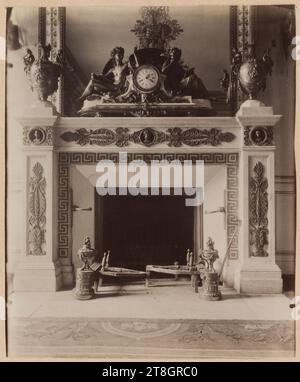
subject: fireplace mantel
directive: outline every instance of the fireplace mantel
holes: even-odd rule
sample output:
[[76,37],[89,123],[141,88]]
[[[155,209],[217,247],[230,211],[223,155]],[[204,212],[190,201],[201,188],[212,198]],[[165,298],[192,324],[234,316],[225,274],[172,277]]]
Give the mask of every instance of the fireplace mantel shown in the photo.
[[[263,146],[265,150],[274,150],[273,133],[273,128],[281,117],[280,115],[270,114],[266,115],[237,115],[233,117],[184,117],[180,118],[168,117],[112,117],[104,117],[86,118],[82,117],[38,116],[23,117],[18,120],[23,125],[24,149],[42,149],[47,146],[59,151],[80,151],[84,150],[103,151],[112,151],[119,149],[133,151],[142,149],[150,152],[159,149],[170,151],[201,151],[206,152],[207,150],[233,152],[247,146],[248,149],[257,146]],[[251,139],[251,132],[254,128],[264,136],[262,142],[256,142]],[[143,140],[143,132],[146,137],[150,135],[148,141]],[[40,141],[35,137],[40,136]]]
[[[16,289],[25,290],[55,290],[74,283],[74,273],[72,259],[72,238],[70,224],[71,205],[69,200],[70,178],[70,166],[83,164],[94,165],[101,158],[117,160],[117,154],[121,151],[129,152],[132,158],[153,158],[200,159],[209,164],[221,164],[227,168],[227,235],[228,243],[236,227],[238,232],[230,260],[234,275],[234,288],[241,293],[280,293],[282,289],[281,271],[275,263],[275,230],[274,219],[275,215],[274,194],[274,127],[282,116],[274,114],[272,108],[249,102],[247,107],[242,106],[235,117],[119,117],[71,118],[30,111],[30,115],[18,119],[23,126],[24,178],[24,222],[27,228],[23,237],[24,249],[16,277]],[[35,215],[37,211],[31,210],[32,198],[39,198],[38,202],[43,204],[43,216]],[[36,186],[40,191],[34,194],[29,191]],[[224,254],[227,248],[218,248]],[[253,205],[260,206],[258,211]]]

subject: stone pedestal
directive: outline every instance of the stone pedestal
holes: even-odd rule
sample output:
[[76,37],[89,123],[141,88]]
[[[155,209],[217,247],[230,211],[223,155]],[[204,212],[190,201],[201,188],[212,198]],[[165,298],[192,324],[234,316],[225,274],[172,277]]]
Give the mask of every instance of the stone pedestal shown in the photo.
[[240,188],[239,227],[240,234],[239,257],[239,264],[235,273],[235,289],[241,293],[282,293],[282,286],[281,272],[275,261],[275,206],[274,175],[274,155],[275,149],[273,128],[281,116],[274,115],[272,108],[261,105],[256,101],[246,101],[241,107],[236,117],[242,129],[241,153],[239,171]]
[[200,297],[206,300],[212,301],[216,301],[221,299],[221,293],[218,288],[219,280],[218,273],[214,272],[205,271],[202,276],[203,283],[203,287],[201,292],[199,294]]
[[241,104],[239,111],[237,112],[237,116],[243,117],[250,116],[256,116],[254,117],[263,116],[269,116],[274,114],[273,111],[273,107],[269,106],[266,106],[261,102],[257,100],[248,100]]
[[74,294],[75,298],[79,299],[80,300],[85,300],[92,299],[94,296],[94,291],[92,287],[93,285],[95,273],[91,270],[85,270],[77,269],[76,285]]

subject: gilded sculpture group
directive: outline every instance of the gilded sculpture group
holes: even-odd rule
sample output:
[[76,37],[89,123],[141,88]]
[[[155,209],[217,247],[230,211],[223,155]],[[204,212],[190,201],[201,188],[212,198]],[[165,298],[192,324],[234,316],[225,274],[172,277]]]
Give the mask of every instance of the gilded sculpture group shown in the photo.
[[85,90],[79,99],[81,101],[93,96],[100,96],[103,101],[125,102],[128,101],[128,89],[129,83],[127,79],[129,75],[133,73],[139,65],[139,55],[149,55],[151,61],[151,55],[159,53],[159,57],[156,60],[156,65],[160,71],[165,77],[165,84],[166,96],[171,99],[177,96],[190,96],[193,98],[208,98],[208,93],[201,79],[195,74],[193,69],[189,68],[182,62],[181,57],[182,53],[180,49],[175,47],[170,48],[166,53],[162,52],[155,52],[155,48],[137,50],[129,57],[134,57],[134,60],[129,60],[124,62],[124,48],[120,47],[115,47],[111,52],[111,58],[104,67],[102,74],[91,73],[91,78]]

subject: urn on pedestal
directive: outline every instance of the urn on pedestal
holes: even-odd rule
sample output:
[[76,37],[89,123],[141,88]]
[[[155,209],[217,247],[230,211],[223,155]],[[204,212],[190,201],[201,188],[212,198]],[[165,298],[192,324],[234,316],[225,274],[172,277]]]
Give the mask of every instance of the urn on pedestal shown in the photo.
[[48,44],[47,46],[43,45],[39,45],[38,55],[38,59],[36,60],[31,50],[27,48],[27,52],[23,59],[25,66],[24,70],[30,82],[31,89],[36,92],[38,99],[35,106],[49,107],[54,108],[53,104],[47,98],[57,91],[59,78],[62,72],[62,51],[58,52],[54,61],[50,61],[51,46]]
[[266,86],[266,82],[267,76],[272,74],[273,61],[270,56],[270,50],[268,49],[265,53],[262,58],[258,59],[254,56],[252,48],[248,54],[247,50],[244,54],[244,59],[239,69],[239,84],[241,91],[248,96],[250,100],[256,99],[257,96],[260,90],[265,90]]
[[232,101],[238,89],[249,98],[244,103],[249,106],[261,106],[261,102],[257,101],[257,96],[260,91],[264,91],[266,87],[266,82],[267,76],[272,74],[273,61],[270,56],[270,49],[267,49],[261,58],[257,58],[254,53],[254,47],[249,45],[248,47],[243,50],[238,50],[234,48],[232,54],[233,55],[230,74],[224,69],[224,75],[220,82],[221,87],[227,92],[227,102]]
[[[206,249],[201,251],[199,255],[200,259],[197,267],[200,273],[201,278],[203,281],[203,286],[202,291],[199,295],[204,299],[213,301],[221,299],[221,293],[218,288],[219,282],[219,275],[215,270],[213,266],[214,262],[219,258],[218,251],[214,249],[214,243],[210,237],[209,237],[206,245]],[[202,268],[204,264],[204,269]]]
[[85,236],[82,248],[79,248],[78,255],[82,262],[83,266],[77,270],[76,280],[75,297],[80,300],[85,300],[90,299],[94,297],[94,291],[92,287],[93,285],[95,274],[93,269],[91,269],[91,265],[94,263],[96,252],[91,246],[90,238]]

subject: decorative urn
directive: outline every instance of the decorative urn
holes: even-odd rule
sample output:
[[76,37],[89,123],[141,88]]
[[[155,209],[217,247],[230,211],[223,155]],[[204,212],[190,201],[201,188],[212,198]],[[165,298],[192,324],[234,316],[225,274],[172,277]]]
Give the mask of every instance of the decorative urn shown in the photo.
[[78,252],[78,256],[82,262],[83,264],[81,270],[87,270],[91,269],[90,267],[94,262],[96,254],[96,251],[91,246],[90,238],[88,236],[84,238],[82,249],[81,247]]
[[25,68],[24,69],[29,79],[31,85],[31,89],[37,93],[38,99],[44,103],[48,103],[47,98],[58,90],[58,80],[61,75],[62,69],[62,53],[60,50],[57,55],[54,62],[49,60],[51,49],[50,45],[45,46],[40,44],[39,49],[39,57],[36,61],[31,51],[28,49],[26,54],[23,59],[24,60]]
[[237,50],[235,47],[232,52],[232,60],[230,74],[225,68],[223,76],[220,80],[220,85],[227,94],[227,103],[234,100],[234,95],[237,91],[237,87],[249,98],[248,103],[249,105],[249,99],[252,104],[257,104],[258,102],[256,98],[260,90],[265,90],[267,76],[272,74],[273,61],[270,56],[270,49],[268,49],[260,59],[256,58],[253,51],[253,46],[249,46],[249,50],[247,48],[243,50]]
[[269,49],[263,56],[261,59],[257,59],[251,51],[249,54],[245,53],[243,62],[240,66],[238,74],[239,84],[242,91],[248,96],[250,100],[256,99],[258,94],[260,90],[265,90],[266,86],[266,80],[268,75],[271,75],[272,71],[273,62],[269,55]]

